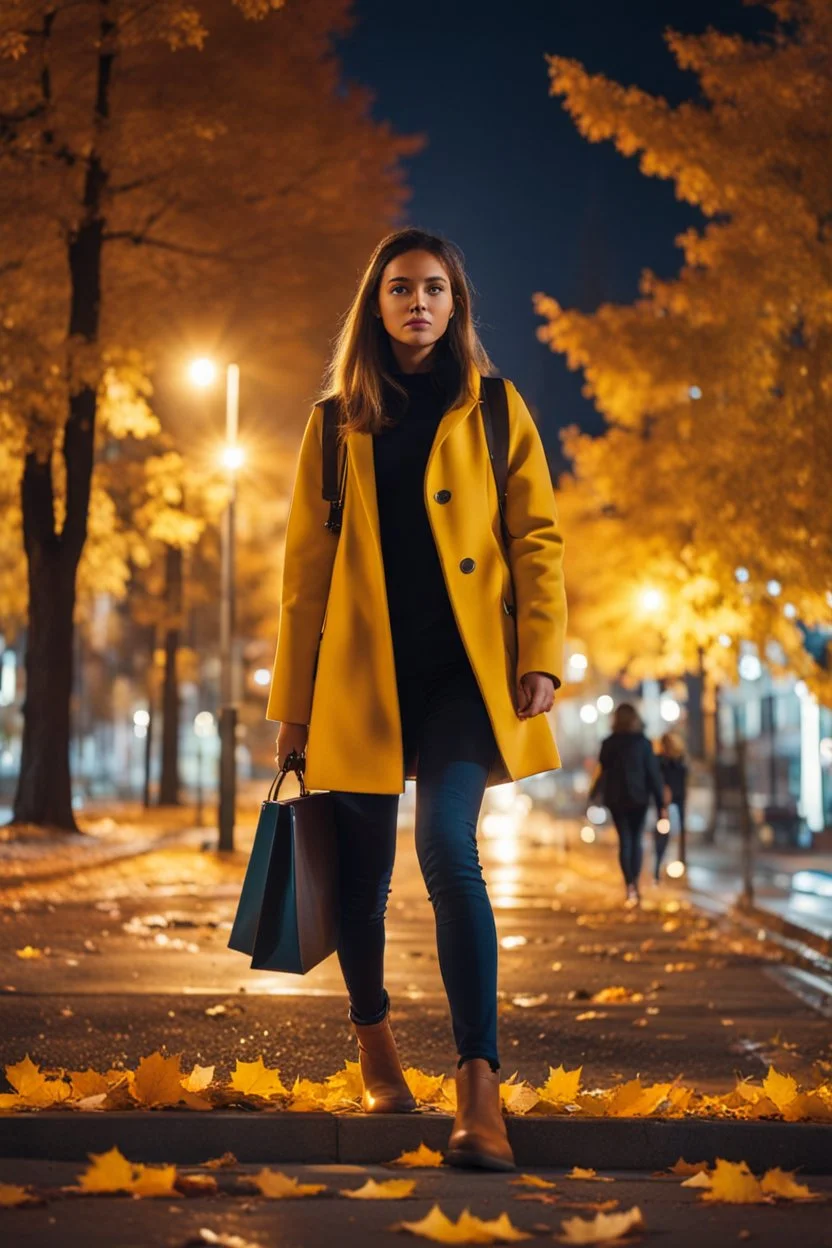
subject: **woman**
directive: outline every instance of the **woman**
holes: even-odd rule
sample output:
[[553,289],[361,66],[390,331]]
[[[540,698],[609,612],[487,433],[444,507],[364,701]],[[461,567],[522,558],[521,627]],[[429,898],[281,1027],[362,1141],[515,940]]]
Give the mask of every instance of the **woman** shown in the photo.
[[601,743],[599,760],[590,786],[589,797],[591,801],[600,798],[610,811],[619,838],[619,860],[626,887],[626,904],[640,903],[639,878],[642,862],[642,837],[650,795],[654,798],[659,818],[666,818],[662,778],[657,759],[649,739],[645,736],[643,721],[630,703],[621,703],[614,711],[611,734]]
[[[688,767],[683,739],[677,732],[667,731],[661,738],[658,759],[664,786],[664,802],[669,807],[676,805],[678,813],[678,827],[680,838],[684,838],[685,805]],[[668,844],[672,821],[667,823],[668,832],[661,832],[657,824],[654,828],[654,879],[659,882],[661,865]]]
[[545,452],[530,413],[514,386],[506,381],[510,428],[505,518],[511,536],[508,565],[502,542],[496,489],[478,403],[481,377],[493,367],[474,329],[467,276],[455,246],[421,230],[403,229],[381,240],[370,260],[337,340],[323,398],[337,397],[346,456],[346,484],[340,537],[325,528],[330,506],[321,497],[321,408],[316,404],[304,433],[286,535],[281,618],[267,717],[282,722],[277,739],[278,766],[292,750],[304,751],[306,787],[330,789],[335,803],[341,866],[341,929],[337,951],[348,992],[368,1112],[405,1112],[414,1108],[389,1024],[390,1000],[383,983],[384,919],[395,853],[398,800],[408,777],[416,780],[416,851],[435,916],[438,955],[458,1053],[456,1068],[457,1109],[447,1159],[452,1164],[514,1169],[500,1104],[497,1035],[497,941],[493,914],[478,858],[476,829],[485,787],[555,768],[561,763],[547,715],[561,677],[566,608],[562,574],[562,543]]

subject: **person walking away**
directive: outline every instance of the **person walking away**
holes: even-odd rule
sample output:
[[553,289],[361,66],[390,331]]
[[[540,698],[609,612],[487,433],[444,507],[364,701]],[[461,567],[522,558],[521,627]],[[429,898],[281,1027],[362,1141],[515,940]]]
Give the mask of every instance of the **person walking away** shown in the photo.
[[607,806],[616,829],[619,843],[619,861],[626,888],[625,904],[638,904],[640,900],[639,879],[642,863],[642,838],[650,797],[654,799],[659,818],[666,818],[663,780],[658,762],[650,740],[645,736],[643,721],[631,703],[621,703],[614,711],[611,734],[603,740],[589,792],[589,801],[601,801]]
[[[502,1110],[497,1035],[497,942],[495,920],[478,856],[477,823],[485,788],[561,766],[548,713],[561,680],[566,613],[560,533],[551,476],[539,432],[515,385],[503,379],[508,415],[508,472],[502,506],[508,537],[502,542],[496,486],[479,401],[492,365],[475,331],[468,282],[458,248],[438,236],[407,228],[384,237],[370,259],[338,337],[323,395],[306,424],[286,533],[280,627],[266,718],[281,721],[276,750],[279,767],[293,749],[303,756],[306,787],[331,791],[339,842],[340,928],[337,953],[350,1000],[348,1014],[357,1034],[364,1112],[409,1112],[416,1107],[400,1063],[390,1023],[390,1000],[384,981],[385,913],[395,857],[398,803],[408,777],[416,782],[415,847],[435,919],[439,967],[448,999],[456,1051],[457,1109],[446,1155],[449,1164],[515,1169]],[[346,450],[345,488],[338,540],[327,527],[330,506],[321,497],[322,404],[330,399],[338,411],[339,449]]]
[[677,831],[681,842],[684,838],[686,798],[688,771],[684,741],[678,732],[670,730],[660,737],[658,759],[664,785],[664,800],[668,810],[667,832],[659,831],[659,820],[654,826],[654,879],[659,882],[661,874],[661,865],[671,834]]

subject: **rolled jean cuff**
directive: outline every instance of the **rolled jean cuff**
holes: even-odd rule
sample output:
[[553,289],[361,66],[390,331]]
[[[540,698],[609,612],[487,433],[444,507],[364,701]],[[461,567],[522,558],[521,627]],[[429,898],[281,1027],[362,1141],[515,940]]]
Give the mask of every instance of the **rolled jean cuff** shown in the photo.
[[390,1003],[389,996],[386,989],[384,989],[384,1006],[380,1012],[375,1016],[367,1019],[362,1019],[355,1017],[350,1006],[349,1013],[350,1021],[359,1025],[372,1025],[382,1021],[387,1015]]

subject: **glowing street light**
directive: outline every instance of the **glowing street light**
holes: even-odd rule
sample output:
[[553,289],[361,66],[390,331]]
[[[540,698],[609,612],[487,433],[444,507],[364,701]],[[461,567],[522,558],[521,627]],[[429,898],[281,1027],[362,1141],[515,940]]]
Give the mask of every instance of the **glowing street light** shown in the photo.
[[640,591],[638,599],[641,609],[646,612],[651,612],[658,611],[664,605],[664,596],[661,590],[649,587]]
[[212,385],[216,378],[217,371],[216,366],[211,359],[203,357],[193,360],[189,367],[189,375],[192,383],[201,388],[206,388]]

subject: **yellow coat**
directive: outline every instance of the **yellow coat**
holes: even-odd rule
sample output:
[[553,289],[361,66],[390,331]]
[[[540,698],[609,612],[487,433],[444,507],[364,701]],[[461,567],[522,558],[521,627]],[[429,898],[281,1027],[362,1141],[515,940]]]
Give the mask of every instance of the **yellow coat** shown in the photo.
[[[391,794],[404,792],[404,771],[400,712],[377,507],[372,434],[347,434],[347,472],[341,533],[337,536],[324,527],[330,506],[321,496],[321,406],[313,407],[302,441],[286,532],[279,631],[266,718],[309,725],[304,776],[308,788]],[[544,670],[562,679],[566,603],[562,570],[563,544],[549,470],[538,430],[518,390],[508,381],[509,463],[505,510],[516,596],[517,642],[502,600],[511,601],[511,579],[502,547],[497,495],[478,403],[480,372],[471,366],[468,400],[443,413],[425,469],[424,498],[455,618],[490,717],[498,749],[488,774],[488,786],[558,768],[561,761],[546,713],[522,721],[516,715],[516,682],[525,673]],[[460,562],[474,559],[474,571],[462,572]],[[434,500],[441,489],[452,493],[445,503]]]

